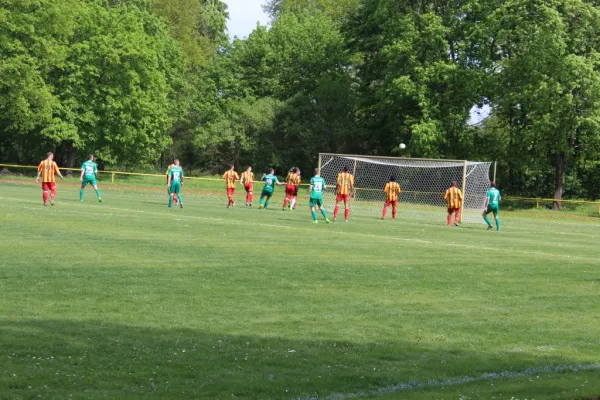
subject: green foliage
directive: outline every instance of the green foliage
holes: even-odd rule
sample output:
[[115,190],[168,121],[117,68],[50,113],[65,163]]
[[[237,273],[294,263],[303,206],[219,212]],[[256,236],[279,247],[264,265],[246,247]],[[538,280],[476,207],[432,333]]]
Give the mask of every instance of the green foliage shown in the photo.
[[[511,137],[511,149],[518,157],[510,159],[511,173],[515,175],[523,174],[529,168],[546,174],[550,165],[554,170],[554,187],[542,193],[560,198],[563,193],[564,175],[569,167],[600,159],[596,150],[600,145],[600,97],[599,52],[600,10],[589,4],[574,0],[566,0],[547,2],[514,0],[505,3],[493,16],[495,23],[491,29],[496,31],[496,73],[491,76],[494,86],[493,101],[495,114],[504,121]],[[581,188],[571,184],[571,195],[581,193]]]
[[323,12],[335,20],[341,22],[348,18],[349,15],[356,11],[360,3],[360,0],[268,0],[263,7],[266,12],[275,20],[281,17],[281,15],[288,13],[302,13],[307,11],[312,12]]
[[218,48],[225,39],[226,20],[228,16],[226,3],[216,0],[151,0],[153,10],[166,21],[172,37],[180,43],[187,57],[187,62],[195,69],[206,65],[213,56]]
[[178,87],[182,85],[182,55],[178,44],[170,38],[163,24],[145,8],[126,2],[119,2],[111,6],[99,1],[18,1],[4,1],[1,11],[8,24],[2,24],[0,52],[7,62],[2,64],[0,78],[2,82],[0,116],[3,137],[17,134],[40,142],[40,153],[51,149],[65,147],[67,153],[93,151],[109,162],[149,162],[156,158],[171,141],[167,133],[172,123]]

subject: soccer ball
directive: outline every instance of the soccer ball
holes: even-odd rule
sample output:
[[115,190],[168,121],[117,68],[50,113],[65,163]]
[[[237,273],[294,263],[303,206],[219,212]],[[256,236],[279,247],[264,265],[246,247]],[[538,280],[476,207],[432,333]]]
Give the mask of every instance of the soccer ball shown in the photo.
[[405,149],[406,147],[407,146],[403,143],[400,143],[399,148],[401,149]]

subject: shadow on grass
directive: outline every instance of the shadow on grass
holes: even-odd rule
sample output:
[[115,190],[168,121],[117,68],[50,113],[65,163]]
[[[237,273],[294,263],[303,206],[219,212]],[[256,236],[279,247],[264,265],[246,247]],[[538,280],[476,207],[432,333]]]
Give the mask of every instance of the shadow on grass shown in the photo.
[[311,396],[326,397],[336,393],[357,393],[409,382],[445,379],[466,376],[478,376],[486,372],[517,371],[531,367],[568,364],[568,360],[528,354],[488,354],[449,349],[416,340],[391,343],[355,344],[342,342],[289,340],[284,338],[210,334],[190,329],[164,328],[146,328],[90,321],[37,320],[21,321],[1,320],[0,325],[0,397],[11,399],[42,397],[46,398],[203,399],[247,398],[252,399],[290,399]]

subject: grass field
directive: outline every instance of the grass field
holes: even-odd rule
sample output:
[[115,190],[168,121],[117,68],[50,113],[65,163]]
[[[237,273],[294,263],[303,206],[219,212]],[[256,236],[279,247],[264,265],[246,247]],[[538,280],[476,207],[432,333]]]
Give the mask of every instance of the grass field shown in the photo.
[[183,192],[186,208],[167,210],[165,190],[104,185],[102,205],[88,187],[85,202],[79,203],[76,183],[60,185],[56,207],[41,207],[41,189],[32,183],[0,179],[0,399],[342,399],[361,398],[406,399],[580,399],[600,396],[600,225],[597,218],[548,218],[542,214],[504,213],[502,232],[488,231],[480,224],[448,229],[442,214],[438,224],[402,218],[394,222],[362,217],[352,218],[350,224],[312,225],[304,204],[295,212],[238,208],[226,210],[226,197]]

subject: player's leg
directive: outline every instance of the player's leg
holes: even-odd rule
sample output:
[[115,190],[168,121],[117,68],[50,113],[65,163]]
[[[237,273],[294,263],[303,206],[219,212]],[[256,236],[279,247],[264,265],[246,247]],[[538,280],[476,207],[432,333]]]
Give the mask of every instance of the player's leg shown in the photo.
[[44,182],[42,184],[42,189],[43,205],[46,206],[47,204],[49,193],[49,187],[48,183]]
[[453,208],[448,208],[447,211],[447,226],[450,227],[451,225],[453,210]]
[[264,208],[267,209],[269,204],[270,204],[270,200],[272,196],[273,193],[272,192],[270,193],[268,192],[266,196],[266,199],[264,204]]
[[319,199],[317,202],[318,207],[322,215],[327,223],[330,223],[330,221],[328,218],[327,212],[323,206],[323,201]]
[[285,191],[285,195],[283,205],[283,210],[285,210],[285,209],[288,205],[291,200],[290,197],[290,192],[289,185],[286,185]]
[[349,195],[345,195],[344,197],[345,213],[345,222],[348,222],[350,209],[349,205],[350,197]]
[[389,200],[386,200],[384,204],[383,210],[382,213],[382,218],[384,221],[387,215],[387,210],[391,203]]
[[91,183],[94,189],[96,194],[99,201],[100,202],[102,202],[101,194],[98,186],[96,180],[93,180]]
[[299,190],[299,186],[296,185],[294,189],[294,191],[291,208],[293,209],[291,210],[295,210],[296,206],[297,199]]
[[85,187],[86,187],[88,183],[87,179],[84,178],[81,184],[79,196],[79,200],[82,201],[83,201],[85,191]]
[[51,182],[50,185],[50,198],[49,200],[51,205],[54,206],[54,200],[56,196],[56,182]]
[[316,202],[312,199],[310,199],[309,204],[313,221],[313,223],[317,224],[318,222],[316,210]]
[[181,184],[178,182],[176,186],[176,190],[174,198],[175,197],[177,197],[180,208],[183,208],[183,199],[181,193]]
[[492,224],[488,216],[488,215],[491,211],[488,206],[488,209],[485,211],[484,211],[482,215],[484,220],[487,224],[488,226],[488,230],[493,228]]
[[460,208],[456,208],[454,211],[454,224],[455,226],[459,226],[460,216]]
[[250,185],[247,190],[247,200],[248,204],[251,208],[252,205],[253,199],[253,187],[254,186]]
[[398,202],[397,201],[393,201],[392,203],[391,201],[392,211],[392,220],[394,220],[396,219],[397,211],[397,206]]
[[342,200],[342,196],[339,194],[337,194],[336,199],[333,216],[334,216],[333,220],[336,221],[339,213],[339,204]]
[[499,212],[499,208],[497,207],[495,207],[493,211],[493,213],[495,220],[497,230],[498,232],[501,228],[500,223]]

